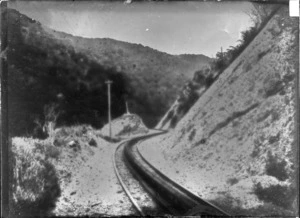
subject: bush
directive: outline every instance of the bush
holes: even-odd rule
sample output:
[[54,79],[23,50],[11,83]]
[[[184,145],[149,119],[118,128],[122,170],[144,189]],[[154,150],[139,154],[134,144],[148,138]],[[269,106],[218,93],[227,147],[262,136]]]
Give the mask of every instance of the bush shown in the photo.
[[290,209],[292,206],[296,193],[294,189],[290,187],[286,186],[276,185],[270,185],[269,187],[265,187],[265,188],[260,184],[262,183],[257,183],[254,188],[254,193],[257,195],[258,199],[264,201],[264,202],[273,203],[274,205],[282,207],[286,209]]
[[33,153],[38,154],[44,155],[46,161],[49,158],[58,159],[60,154],[61,154],[61,150],[50,143],[50,141],[46,140],[47,141],[43,141],[34,143],[34,147],[32,151]]
[[94,137],[101,137],[101,135],[98,136],[98,135],[97,131],[90,126],[88,125],[77,125],[75,126],[70,126],[68,127],[66,126],[58,128],[55,130],[55,134],[52,139],[53,141],[53,145],[57,148],[55,149],[60,150],[60,146],[62,148],[66,147],[71,148],[75,151],[80,151],[82,146],[86,144],[97,147],[97,143],[92,145],[90,143]]
[[284,181],[288,179],[289,177],[289,175],[286,169],[287,163],[284,159],[280,161],[278,158],[279,157],[273,156],[269,151],[268,156],[268,157],[266,165],[266,174],[274,177],[281,181]]
[[93,138],[89,141],[89,145],[95,147],[97,147],[97,143],[95,139]]
[[196,131],[197,130],[193,129],[189,136],[189,141],[192,141],[193,140],[196,133]]
[[18,216],[42,216],[51,215],[51,212],[54,208],[57,200],[61,193],[58,177],[57,177],[55,168],[45,157],[42,153],[23,147],[17,147],[14,145],[13,149],[11,169],[11,202],[13,217]]
[[58,159],[60,154],[61,154],[61,151],[57,148],[56,147],[51,145],[52,146],[47,146],[46,149],[46,154],[45,152],[46,158],[52,158],[57,160]]
[[52,136],[54,135],[54,131],[56,126],[57,119],[61,113],[62,112],[58,110],[58,104],[52,103],[53,104],[46,105],[44,108],[45,123],[43,127],[44,131],[45,132],[49,135]]

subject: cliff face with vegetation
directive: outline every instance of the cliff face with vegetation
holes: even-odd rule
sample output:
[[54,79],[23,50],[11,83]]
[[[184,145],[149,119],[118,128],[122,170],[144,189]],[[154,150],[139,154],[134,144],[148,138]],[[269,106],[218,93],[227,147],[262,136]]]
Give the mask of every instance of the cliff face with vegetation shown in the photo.
[[8,46],[2,54],[7,58],[8,67],[9,111],[10,132],[14,135],[31,135],[35,128],[40,127],[39,133],[46,120],[49,107],[52,106],[56,121],[59,125],[79,123],[89,123],[96,127],[102,127],[107,121],[107,88],[104,82],[109,79],[113,81],[112,90],[112,114],[115,118],[125,112],[125,99],[128,100],[132,112],[140,115],[148,126],[153,127],[174,101],[179,90],[197,69],[209,60],[207,56],[199,55],[194,56],[184,55],[170,55],[141,45],[128,43],[109,39],[87,39],[52,30],[12,9],[8,9],[2,13],[2,17],[7,17],[7,40]]
[[[157,125],[156,128],[165,130],[174,128],[177,124],[185,115],[194,104],[213,83],[220,75],[243,51],[256,36],[265,25],[266,23],[276,12],[280,6],[273,4],[266,5],[257,3],[252,3],[253,8],[250,10],[249,15],[252,21],[252,25],[248,29],[243,31],[240,33],[241,37],[238,41],[239,43],[234,46],[230,46],[226,51],[217,52],[215,58],[210,60],[207,64],[198,68],[201,69],[195,72],[192,79],[186,83],[178,95],[176,100]],[[183,59],[191,61],[195,61],[199,59],[199,55],[180,55]]]
[[185,115],[194,104],[203,94],[213,83],[216,79],[220,72],[211,69],[211,66],[207,65],[200,70],[195,72],[193,79],[187,82],[178,94],[177,98],[173,104],[170,108],[161,119],[159,123],[156,126],[157,129],[165,130],[175,128],[177,124]]
[[263,216],[286,215],[297,215],[297,200],[298,186],[297,175],[298,169],[296,131],[296,82],[299,56],[298,52],[299,44],[298,19],[289,17],[288,8],[281,8],[267,23],[256,37],[249,44],[241,54],[230,64],[213,84],[206,91],[177,125],[175,129],[169,133],[143,143],[140,147],[142,154],[155,166],[173,179],[197,194],[233,215]]

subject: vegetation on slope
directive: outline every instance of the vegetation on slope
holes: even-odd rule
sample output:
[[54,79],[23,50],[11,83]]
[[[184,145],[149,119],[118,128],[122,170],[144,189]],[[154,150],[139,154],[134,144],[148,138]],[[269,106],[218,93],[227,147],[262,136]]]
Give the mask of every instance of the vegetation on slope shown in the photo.
[[15,216],[34,216],[32,215],[40,216],[51,215],[49,214],[55,207],[55,203],[61,192],[56,170],[50,159],[57,159],[61,152],[55,147],[45,142],[33,141],[30,139],[18,138],[14,138],[12,146],[12,158],[10,166],[12,168],[11,173],[11,193],[12,197],[10,202],[11,212]]
[[[276,5],[266,5],[255,3],[253,3],[253,8],[249,14],[251,17],[253,25],[246,30],[241,32],[241,38],[238,45],[232,46],[224,52],[217,52],[215,59],[210,60],[207,64],[195,72],[193,78],[185,84],[178,96],[175,102],[160,121],[156,127],[157,128],[167,129],[170,128],[174,128],[180,120],[188,111],[201,96],[213,83],[220,75],[242,52],[246,48],[274,14],[279,7]],[[198,57],[193,57],[193,55],[181,55],[186,59],[195,59]],[[264,56],[261,53],[260,56]]]
[[108,79],[113,80],[112,91],[112,117],[120,116],[125,110],[125,97],[129,102],[131,111],[141,116],[147,126],[152,127],[176,98],[176,94],[191,74],[199,68],[199,60],[206,62],[208,58],[200,56],[194,62],[181,57],[160,52],[145,46],[108,39],[85,39],[54,31],[12,9],[8,9],[1,15],[8,17],[7,28],[7,36],[8,46],[3,54],[7,55],[8,70],[9,114],[10,134],[15,135],[31,135],[34,129],[44,125],[45,120],[44,109],[55,103],[57,105],[56,109],[60,114],[57,120],[58,125],[67,125],[77,123],[87,123],[97,127],[103,126],[107,121],[107,88],[104,82]]
[[213,71],[219,71],[219,74],[227,68],[242,52],[251,42],[266,24],[278,9],[280,6],[277,5],[263,4],[252,2],[253,7],[249,14],[251,18],[252,22],[252,26],[246,30],[241,32],[241,38],[238,45],[232,46],[224,52],[219,52],[216,54],[216,58],[213,62],[211,66]]
[[210,86],[214,81],[214,76],[215,76],[211,70],[210,66],[205,66],[200,70],[196,71],[192,80],[188,81],[181,90],[177,97],[175,102],[160,121],[156,127],[156,128],[160,129],[164,129],[175,128],[177,124],[180,120],[189,110],[199,98]]
[[12,149],[10,169],[10,189],[10,212],[12,217],[37,216],[52,216],[57,202],[63,191],[73,179],[75,171],[94,155],[95,151],[99,148],[101,142],[105,142],[102,138],[100,132],[95,131],[91,126],[81,125],[82,126],[62,127],[48,132],[49,137],[43,140],[23,137],[14,137],[12,140]]

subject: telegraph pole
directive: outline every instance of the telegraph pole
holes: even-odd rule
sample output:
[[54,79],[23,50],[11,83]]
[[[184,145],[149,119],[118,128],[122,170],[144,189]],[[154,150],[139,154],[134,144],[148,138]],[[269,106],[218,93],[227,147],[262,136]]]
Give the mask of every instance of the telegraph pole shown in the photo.
[[111,85],[113,82],[109,80],[108,79],[105,83],[107,84],[108,88],[108,114],[109,130],[109,136],[111,139],[112,135],[111,120]]
[[126,114],[130,114],[128,106],[128,102],[126,100]]
[[221,55],[223,61],[223,48],[221,46]]

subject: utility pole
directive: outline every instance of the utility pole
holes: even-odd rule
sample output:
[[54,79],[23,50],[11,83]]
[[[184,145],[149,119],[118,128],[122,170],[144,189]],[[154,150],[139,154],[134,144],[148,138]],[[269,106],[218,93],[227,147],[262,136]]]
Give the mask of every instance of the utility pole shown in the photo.
[[111,85],[113,82],[109,80],[108,79],[105,83],[107,84],[108,88],[108,114],[109,130],[109,136],[111,139],[112,135],[111,120]]
[[130,114],[128,106],[128,102],[126,100],[126,114]]
[[223,48],[221,46],[221,57],[223,61]]

